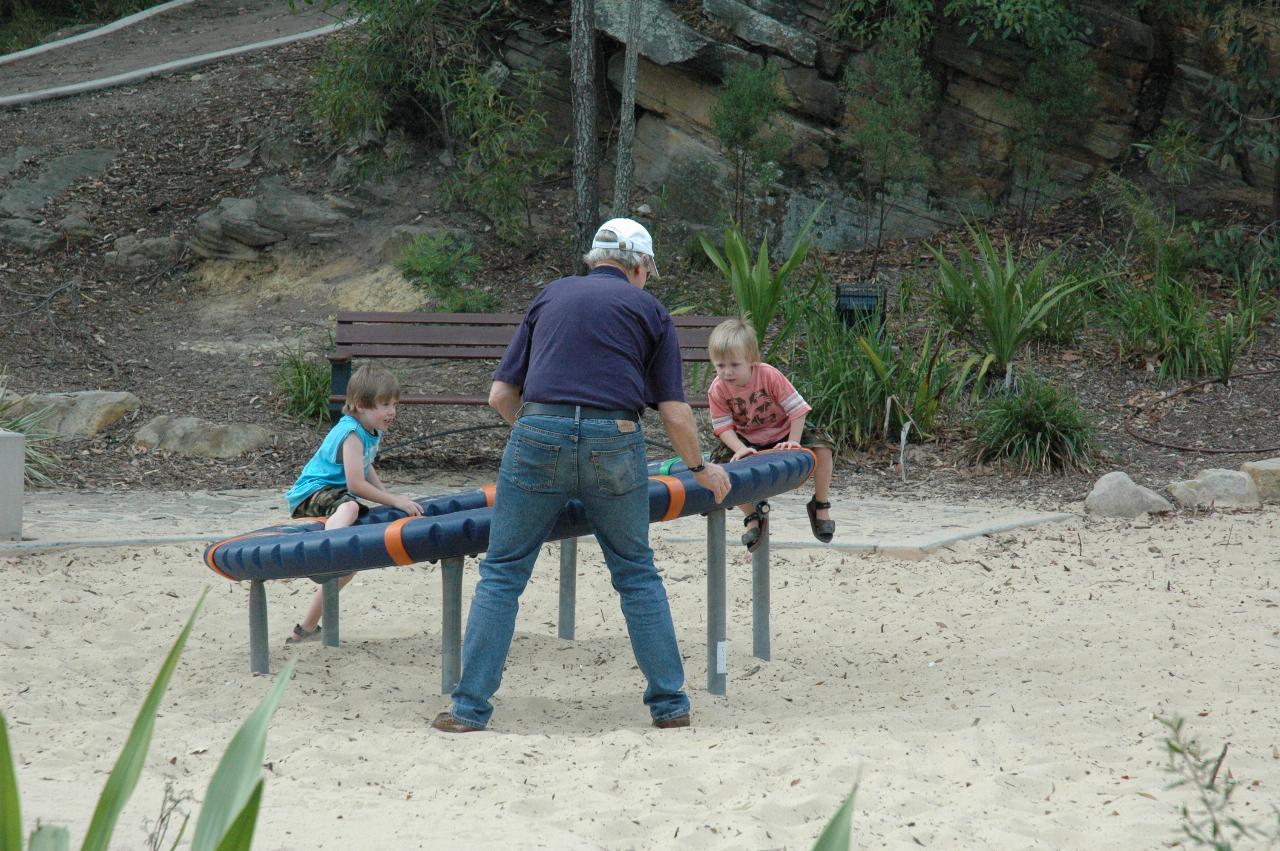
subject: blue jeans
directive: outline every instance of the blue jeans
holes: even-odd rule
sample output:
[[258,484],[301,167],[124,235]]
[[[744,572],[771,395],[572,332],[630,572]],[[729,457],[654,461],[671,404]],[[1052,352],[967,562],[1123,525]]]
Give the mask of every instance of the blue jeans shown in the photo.
[[643,699],[655,721],[689,713],[689,700],[683,691],[684,673],[666,593],[649,548],[649,499],[643,435],[637,423],[634,431],[620,431],[617,421],[546,416],[524,416],[517,421],[505,451],[498,477],[488,551],[479,568],[480,578],[471,604],[464,638],[462,678],[453,693],[452,715],[464,724],[486,727],[493,710],[490,698],[498,689],[514,631],[519,603],[542,545],[569,498],[580,499],[603,551],[626,623],[636,661],[648,682]]

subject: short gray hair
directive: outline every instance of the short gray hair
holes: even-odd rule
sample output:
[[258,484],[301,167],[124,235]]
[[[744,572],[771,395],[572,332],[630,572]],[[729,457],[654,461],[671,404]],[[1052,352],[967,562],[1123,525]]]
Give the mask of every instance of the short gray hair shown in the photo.
[[648,259],[648,255],[633,250],[610,248],[593,248],[581,258],[588,268],[593,268],[602,263],[610,261],[618,263],[629,270],[645,264]]

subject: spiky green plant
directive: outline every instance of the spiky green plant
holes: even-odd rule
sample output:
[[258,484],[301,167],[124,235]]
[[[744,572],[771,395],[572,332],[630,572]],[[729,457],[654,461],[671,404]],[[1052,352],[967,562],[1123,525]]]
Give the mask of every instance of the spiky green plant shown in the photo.
[[1048,283],[1048,273],[1058,254],[1052,251],[1030,266],[1015,257],[1011,246],[1006,240],[1003,252],[996,250],[986,229],[970,226],[969,231],[977,250],[975,254],[962,248],[958,263],[953,264],[936,249],[929,247],[939,266],[939,297],[951,306],[944,309],[957,315],[962,311],[971,311],[971,320],[955,330],[967,338],[979,354],[990,357],[993,374],[1004,374],[1006,387],[1011,383],[1013,362],[1027,341],[1044,331],[1046,317],[1062,299],[1092,282],[1087,279],[1065,280],[1053,285]]
[[61,461],[49,446],[55,437],[44,427],[52,411],[49,407],[27,410],[18,397],[7,392],[7,373],[0,369],[0,429],[22,434],[24,438],[24,483],[35,486],[53,486],[53,478],[61,468]]
[[1089,469],[1099,450],[1095,435],[1095,425],[1069,393],[1045,381],[1028,377],[1018,386],[1000,391],[987,399],[975,416],[975,432],[970,452],[977,462],[993,461],[1007,463],[1023,471],[1058,472]]
[[294,347],[283,350],[275,376],[274,384],[287,412],[302,422],[325,423],[329,414],[328,407],[331,386],[329,370],[324,363],[306,351],[304,340],[300,337]]
[[[247,851],[251,845],[263,787],[262,769],[268,725],[294,669],[292,662],[278,677],[275,685],[232,738],[209,783],[191,844],[192,851]],[[108,851],[119,816],[135,788],[146,760],[160,704],[208,591],[200,598],[161,667],[139,711],[126,742],[104,785],[80,851]],[[0,851],[23,851],[20,797],[6,718],[0,712]],[[31,833],[28,851],[67,851],[71,843],[66,828],[42,824]]]

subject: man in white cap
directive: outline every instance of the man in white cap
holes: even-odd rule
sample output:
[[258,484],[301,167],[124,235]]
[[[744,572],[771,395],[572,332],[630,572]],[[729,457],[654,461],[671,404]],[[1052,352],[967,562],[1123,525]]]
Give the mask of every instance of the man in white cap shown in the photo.
[[655,726],[665,729],[690,726],[690,708],[668,600],[649,545],[649,507],[644,439],[639,415],[646,406],[656,407],[674,447],[699,482],[722,501],[731,487],[726,473],[717,464],[703,463],[692,411],[684,400],[681,359],[675,326],[665,306],[643,289],[650,275],[658,275],[651,236],[640,223],[623,217],[602,224],[584,261],[590,272],[549,283],[533,301],[495,373],[488,402],[514,427],[500,465],[489,544],[469,613],[463,646],[463,671],[450,710],[435,717],[432,727],[450,733],[481,731],[487,726],[514,631],[519,601],[540,550],[565,504],[574,497],[582,501],[618,592],[636,660],[648,683],[643,696]]

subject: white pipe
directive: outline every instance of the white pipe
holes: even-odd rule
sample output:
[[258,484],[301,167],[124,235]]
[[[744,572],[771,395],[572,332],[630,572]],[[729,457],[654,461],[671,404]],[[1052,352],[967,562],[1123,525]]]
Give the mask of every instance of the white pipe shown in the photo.
[[16,95],[0,96],[0,107],[10,106],[42,100],[70,96],[123,84],[170,72],[194,67],[244,53],[328,34],[349,25],[353,21],[343,21],[313,30],[256,43],[173,61],[104,78],[48,89]]
[[195,0],[169,0],[169,1],[122,18],[103,26],[80,34],[56,41],[43,44],[17,52],[0,56],[0,65],[37,55],[51,50],[108,34],[160,13],[195,2]]

